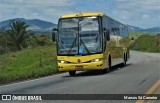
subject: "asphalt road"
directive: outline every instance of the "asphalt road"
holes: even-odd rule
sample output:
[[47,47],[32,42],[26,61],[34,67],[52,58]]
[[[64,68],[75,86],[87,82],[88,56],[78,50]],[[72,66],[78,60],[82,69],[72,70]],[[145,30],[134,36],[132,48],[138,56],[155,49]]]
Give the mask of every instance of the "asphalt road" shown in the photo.
[[[91,71],[78,72],[75,77],[70,77],[68,73],[64,73],[51,76],[32,80],[15,83],[6,85],[0,86],[0,94],[31,94],[145,94],[160,78],[160,54],[156,53],[145,53],[141,52],[131,51],[130,54],[130,58],[127,63],[127,67],[122,67],[119,65],[113,67],[111,72],[110,73],[102,74],[101,72]],[[76,101],[69,101],[66,103],[70,103],[72,102],[74,103]],[[160,85],[159,85],[157,90],[160,89]],[[132,101],[124,101],[127,102],[134,102]],[[105,103],[107,103],[104,101],[100,101]],[[120,102],[118,101],[114,101],[118,103]],[[93,102],[95,101],[91,101],[89,102]],[[55,101],[58,102],[60,101]]]

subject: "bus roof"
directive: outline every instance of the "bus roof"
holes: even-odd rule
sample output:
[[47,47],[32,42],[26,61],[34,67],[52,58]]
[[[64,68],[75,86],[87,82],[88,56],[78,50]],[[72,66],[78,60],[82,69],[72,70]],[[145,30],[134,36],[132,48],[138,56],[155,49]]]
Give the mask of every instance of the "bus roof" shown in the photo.
[[106,15],[104,13],[96,12],[79,12],[81,13],[76,13],[64,15],[59,18],[70,18],[74,17],[87,16],[101,16]]
[[64,15],[59,18],[63,18],[61,19],[66,18],[71,18],[75,17],[88,16],[106,16],[111,19],[127,27],[127,26],[116,20],[115,20],[104,13],[100,12],[81,12],[79,13],[75,13]]

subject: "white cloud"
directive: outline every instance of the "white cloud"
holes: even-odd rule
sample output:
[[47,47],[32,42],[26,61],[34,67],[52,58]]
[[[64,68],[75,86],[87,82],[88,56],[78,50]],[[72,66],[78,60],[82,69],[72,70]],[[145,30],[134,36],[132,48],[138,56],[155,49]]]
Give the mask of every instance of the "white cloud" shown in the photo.
[[[125,22],[124,23],[138,26],[145,27],[160,26],[160,22],[158,18],[159,18],[160,10],[160,1],[158,0],[116,0],[117,2],[116,1],[116,6],[115,11],[117,12],[113,12],[113,14],[112,15],[117,18],[121,21]],[[158,21],[159,23],[159,24],[157,23]]]
[[145,18],[149,18],[150,16],[145,14],[141,17]]

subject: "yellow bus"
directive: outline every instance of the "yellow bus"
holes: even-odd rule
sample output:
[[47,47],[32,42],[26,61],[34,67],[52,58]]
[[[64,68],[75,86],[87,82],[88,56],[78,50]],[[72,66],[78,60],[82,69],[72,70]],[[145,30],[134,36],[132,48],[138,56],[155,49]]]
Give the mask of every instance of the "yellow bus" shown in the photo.
[[57,59],[58,67],[59,71],[67,71],[72,76],[76,75],[76,71],[93,70],[101,70],[104,72],[109,72],[111,67],[112,66],[118,63],[123,63],[125,67],[127,61],[129,57],[129,49],[128,30],[127,26],[115,20],[108,16],[103,13],[95,12],[84,12],[82,13],[69,14],[67,15],[61,16],[58,22],[58,27],[54,29],[53,30],[52,36],[53,42],[56,42],[57,48]]

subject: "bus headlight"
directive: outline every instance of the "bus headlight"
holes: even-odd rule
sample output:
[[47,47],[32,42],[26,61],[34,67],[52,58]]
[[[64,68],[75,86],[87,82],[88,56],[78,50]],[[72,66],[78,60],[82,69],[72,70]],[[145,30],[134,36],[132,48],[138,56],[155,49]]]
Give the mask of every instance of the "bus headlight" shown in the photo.
[[96,59],[90,61],[92,62],[98,62],[103,60],[103,58],[100,58]]
[[57,60],[59,64],[60,63],[67,64],[69,62],[62,60]]

